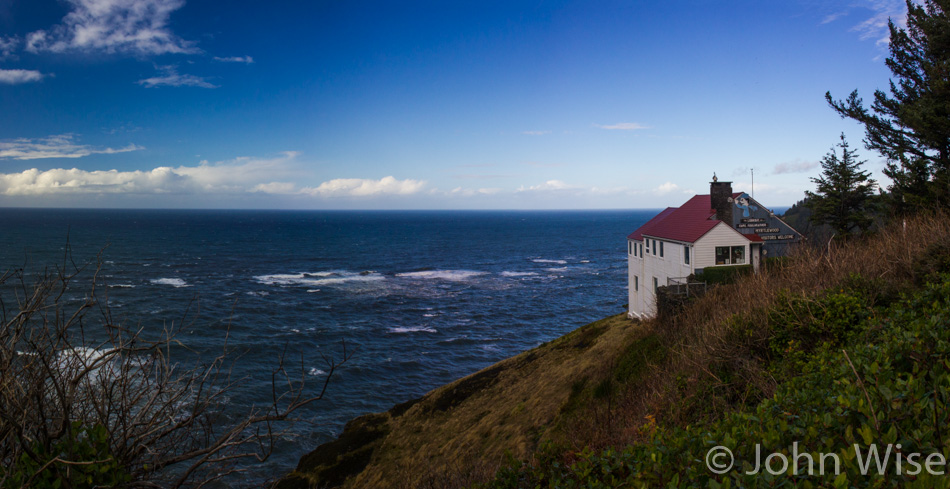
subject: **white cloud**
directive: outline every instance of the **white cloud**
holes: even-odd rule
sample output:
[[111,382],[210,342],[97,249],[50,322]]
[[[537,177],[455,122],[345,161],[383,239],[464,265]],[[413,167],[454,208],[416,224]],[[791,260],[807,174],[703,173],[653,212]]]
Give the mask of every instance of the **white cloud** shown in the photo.
[[667,182],[662,184],[658,187],[653,190],[654,193],[658,195],[665,195],[677,191],[681,190],[677,184],[671,182]]
[[861,40],[874,39],[878,46],[887,46],[890,40],[889,38],[888,19],[892,19],[897,27],[906,28],[906,3],[902,0],[866,0],[859,5],[871,10],[872,16],[850,29],[858,33]]
[[22,138],[10,140],[0,140],[0,159],[30,160],[48,158],[78,158],[96,154],[111,154],[127,152],[143,149],[142,147],[132,144],[122,148],[96,148],[91,146],[78,144],[74,141],[75,137],[69,134],[33,139]]
[[204,161],[195,166],[159,167],[149,170],[123,171],[113,170],[99,170],[91,171],[74,168],[68,169],[60,168],[41,171],[35,168],[18,173],[0,174],[0,194],[11,195],[98,194],[191,194],[256,192],[281,193],[282,186],[291,185],[274,182],[275,178],[298,178],[300,173],[291,165],[297,153],[289,152],[277,158],[271,159],[238,158],[233,160],[211,164]]
[[639,123],[631,122],[624,122],[620,123],[606,125],[594,124],[594,126],[602,129],[611,130],[633,130],[650,129],[650,127]]
[[254,194],[293,196],[304,198],[323,197],[327,198],[348,197],[397,196],[417,194],[425,187],[426,182],[412,179],[398,180],[391,176],[378,179],[333,179],[315,186],[301,186],[298,182],[307,175],[296,163],[297,153],[287,152],[276,158],[266,159],[243,157],[216,163],[204,161],[192,166],[162,166],[149,170],[122,171],[116,170],[93,170],[57,168],[43,171],[35,168],[16,173],[0,174],[0,195],[20,196],[173,195],[200,198],[213,195],[245,197]]
[[250,192],[271,194],[288,195],[299,193],[297,187],[294,183],[286,182],[271,182],[259,184],[250,189]]
[[191,86],[203,88],[218,88],[218,86],[210,83],[204,78],[192,75],[184,74],[178,74],[176,66],[162,66],[157,68],[163,73],[162,75],[140,80],[137,83],[150,88],[161,86],[171,86],[175,87],[186,86]]
[[13,57],[13,54],[18,47],[20,40],[16,37],[6,37],[0,36],[0,60],[7,59],[5,58]]
[[35,70],[11,69],[0,69],[0,83],[11,84],[11,85],[41,81],[45,75]]
[[821,22],[822,25],[833,22],[843,16],[848,14],[845,10],[840,12],[836,12],[825,16]]
[[469,197],[483,195],[493,195],[502,192],[502,189],[498,188],[482,188],[474,189],[459,187],[457,187],[448,192],[449,195],[456,196],[460,196]]
[[318,186],[301,189],[299,193],[315,196],[328,197],[358,197],[388,195],[409,195],[417,193],[425,187],[426,181],[408,179],[398,180],[391,175],[377,180],[372,179],[344,178],[330,180],[322,183]]
[[216,61],[223,62],[252,64],[254,61],[251,56],[237,56],[235,57],[212,57]]
[[773,174],[779,174],[802,173],[810,171],[818,167],[820,162],[814,161],[807,161],[795,160],[797,161],[785,162],[776,164],[773,170]]
[[550,191],[575,190],[580,188],[565,183],[565,182],[558,180],[549,180],[541,184],[527,187],[523,186],[523,185],[516,190],[519,192],[527,192]]
[[150,55],[173,53],[199,53],[193,42],[184,40],[173,34],[169,27],[170,14],[184,5],[184,0],[65,0],[72,10],[64,17],[61,24],[50,29],[33,32],[26,37],[26,50],[32,52],[50,51],[59,53],[73,50],[115,52]]

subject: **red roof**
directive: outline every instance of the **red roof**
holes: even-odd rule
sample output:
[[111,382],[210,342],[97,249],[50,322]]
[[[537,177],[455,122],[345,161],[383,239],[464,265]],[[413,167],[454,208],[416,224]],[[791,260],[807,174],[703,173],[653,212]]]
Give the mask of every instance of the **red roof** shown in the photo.
[[[644,235],[683,242],[695,242],[722,221],[715,218],[715,210],[711,208],[710,195],[696,195],[678,208],[667,208],[628,236],[628,239],[637,240],[642,240]],[[751,241],[762,241],[757,235],[742,235]],[[733,199],[738,198],[742,193],[733,193]]]

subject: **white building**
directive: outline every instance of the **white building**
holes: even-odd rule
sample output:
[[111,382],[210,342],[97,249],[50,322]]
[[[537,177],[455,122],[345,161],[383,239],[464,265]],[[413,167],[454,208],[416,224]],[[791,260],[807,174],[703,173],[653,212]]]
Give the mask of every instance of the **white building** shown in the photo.
[[719,182],[714,176],[709,195],[696,195],[678,208],[667,208],[627,237],[629,296],[628,317],[645,318],[656,316],[656,288],[681,281],[710,267],[742,265],[751,265],[756,272],[764,258],[784,255],[789,245],[800,240],[801,235],[745,193],[732,193],[731,182]]

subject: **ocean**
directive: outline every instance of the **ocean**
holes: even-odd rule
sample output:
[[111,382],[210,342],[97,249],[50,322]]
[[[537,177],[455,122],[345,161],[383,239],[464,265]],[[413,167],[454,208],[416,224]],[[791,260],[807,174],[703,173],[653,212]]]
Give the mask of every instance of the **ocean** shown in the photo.
[[230,481],[236,487],[276,478],[293,469],[301,456],[339,434],[347,420],[362,414],[381,411],[603,317],[623,312],[627,300],[625,236],[656,214],[656,210],[571,211],[242,211],[2,209],[0,215],[0,271],[22,268],[33,274],[49,265],[62,264],[67,241],[75,263],[94,263],[99,254],[111,315],[121,324],[154,332],[182,320],[191,303],[199,311],[179,338],[188,349],[210,355],[223,345],[225,332],[230,328],[229,343],[244,352],[233,377],[247,379],[229,400],[235,410],[268,403],[270,371],[283,351],[316,387],[324,380],[327,368],[322,356],[340,358],[342,340],[354,355],[332,378],[325,398],[298,412],[291,439],[283,440],[267,463],[251,466],[244,481]]

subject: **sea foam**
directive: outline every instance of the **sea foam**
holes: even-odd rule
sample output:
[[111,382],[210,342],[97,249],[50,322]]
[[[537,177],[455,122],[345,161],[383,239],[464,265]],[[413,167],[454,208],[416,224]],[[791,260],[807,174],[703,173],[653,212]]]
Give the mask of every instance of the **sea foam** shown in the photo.
[[536,276],[539,274],[535,272],[521,272],[507,271],[503,271],[500,275],[507,277],[523,277]]
[[340,285],[352,282],[371,282],[385,280],[384,276],[374,271],[355,272],[345,271],[322,271],[318,272],[311,272],[291,274],[276,274],[255,276],[254,279],[261,283],[271,285],[294,285],[311,286]]
[[395,334],[401,334],[418,332],[435,333],[439,332],[435,329],[430,327],[424,326],[417,326],[413,327],[397,327],[389,328],[388,332]]
[[177,288],[186,287],[191,287],[185,281],[179,278],[161,278],[149,280],[152,284],[161,285],[168,285],[173,286]]
[[415,279],[437,279],[451,281],[464,281],[469,279],[487,274],[487,272],[466,270],[426,270],[424,271],[397,273],[396,277]]

